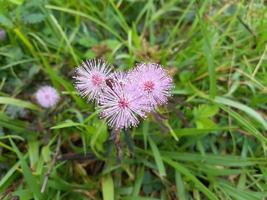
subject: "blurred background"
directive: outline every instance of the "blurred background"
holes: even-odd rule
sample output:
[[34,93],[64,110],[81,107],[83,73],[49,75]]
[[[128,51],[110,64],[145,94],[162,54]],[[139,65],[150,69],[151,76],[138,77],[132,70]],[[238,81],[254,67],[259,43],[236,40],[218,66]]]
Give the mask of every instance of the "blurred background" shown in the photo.
[[[151,200],[218,199],[258,200],[267,198],[267,140],[266,136],[267,124],[267,60],[267,9],[265,0],[218,1],[214,0],[73,0],[0,0],[0,200],[57,199]],[[137,127],[121,133],[121,146],[123,154],[120,163],[116,158],[114,142],[110,139],[109,130],[105,121],[99,119],[95,106],[79,96],[73,85],[73,71],[84,59],[103,58],[120,70],[132,69],[137,62],[153,62],[162,64],[173,78],[175,85],[169,104],[158,109],[159,115],[149,116]],[[45,84],[55,88],[60,98],[59,103],[52,108],[46,109],[39,106],[34,96],[37,90]]]

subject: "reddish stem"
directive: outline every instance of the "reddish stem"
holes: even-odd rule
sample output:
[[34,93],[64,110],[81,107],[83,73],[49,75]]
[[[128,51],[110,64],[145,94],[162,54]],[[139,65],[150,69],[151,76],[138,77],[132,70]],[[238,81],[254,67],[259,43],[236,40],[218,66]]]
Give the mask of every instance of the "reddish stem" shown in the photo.
[[121,161],[122,153],[121,149],[120,134],[120,129],[115,130],[113,131],[114,137],[114,141],[116,149],[116,153],[117,161],[119,162]]

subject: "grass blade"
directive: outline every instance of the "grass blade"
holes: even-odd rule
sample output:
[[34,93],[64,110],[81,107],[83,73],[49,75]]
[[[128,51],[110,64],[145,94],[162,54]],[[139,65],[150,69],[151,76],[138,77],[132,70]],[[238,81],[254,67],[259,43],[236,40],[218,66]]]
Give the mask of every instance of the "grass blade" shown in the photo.
[[92,21],[98,25],[102,27],[111,33],[120,40],[123,41],[123,39],[118,35],[116,31],[112,29],[104,23],[97,19],[91,16],[86,14],[79,11],[74,10],[66,8],[63,8],[52,5],[46,5],[46,8],[60,11],[72,14],[86,18]]
[[213,98],[215,97],[217,92],[216,83],[216,74],[214,62],[214,57],[211,45],[209,39],[208,31],[206,30],[206,26],[203,22],[203,18],[200,15],[199,11],[197,11],[197,15],[199,20],[201,30],[204,40],[204,54],[206,58],[208,67],[209,78],[210,88],[210,97]]
[[[9,179],[15,172],[19,166],[20,165],[20,161],[19,161],[13,165],[14,166],[10,168],[6,174],[2,177],[1,176],[0,185],[0,192],[1,192],[3,187],[4,187],[5,184]],[[24,157],[25,159],[25,156]]]
[[103,199],[106,200],[114,200],[114,185],[113,180],[110,174],[107,175],[103,177],[101,183],[102,181],[102,189]]
[[166,176],[166,171],[163,163],[162,158],[160,154],[159,150],[153,140],[149,137],[148,136],[148,140],[152,151],[154,156],[155,161],[157,165],[159,172],[159,173],[161,177]]
[[243,111],[256,120],[267,130],[267,123],[265,119],[257,112],[253,109],[249,107],[248,106],[238,102],[222,97],[217,96],[215,99],[215,102],[218,103],[232,107],[236,108]]
[[171,166],[177,171],[185,176],[194,183],[196,187],[208,197],[208,199],[212,200],[216,200],[218,199],[214,193],[212,192],[204,185],[192,174],[191,175],[190,171],[185,168],[185,167],[178,163],[171,160],[171,159],[164,157],[163,160],[168,164]]
[[13,105],[18,107],[27,108],[33,110],[40,111],[41,109],[36,105],[32,103],[25,101],[17,99],[10,97],[0,97],[0,104],[9,105]]
[[185,200],[186,199],[185,192],[184,184],[180,173],[177,171],[175,171],[175,178],[177,193],[177,197],[182,200]]
[[230,108],[224,106],[220,106],[221,108],[227,112],[241,124],[247,131],[256,137],[259,141],[267,143],[267,138],[262,135],[251,123],[239,114],[231,109],[228,109]]
[[20,161],[20,165],[21,165],[24,178],[30,190],[33,194],[35,198],[36,199],[40,199],[41,195],[40,194],[40,188],[36,179],[32,174],[31,170],[30,169],[25,160],[25,158],[19,150],[15,144],[12,139],[9,139],[11,144],[17,155]]

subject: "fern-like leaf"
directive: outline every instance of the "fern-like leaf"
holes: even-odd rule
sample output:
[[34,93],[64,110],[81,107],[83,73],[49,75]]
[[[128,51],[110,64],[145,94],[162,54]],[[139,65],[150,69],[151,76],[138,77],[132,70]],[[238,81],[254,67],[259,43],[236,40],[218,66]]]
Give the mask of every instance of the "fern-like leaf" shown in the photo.
[[25,15],[23,18],[24,23],[29,24],[34,24],[42,22],[45,18],[45,16],[41,13],[30,13],[32,14]]

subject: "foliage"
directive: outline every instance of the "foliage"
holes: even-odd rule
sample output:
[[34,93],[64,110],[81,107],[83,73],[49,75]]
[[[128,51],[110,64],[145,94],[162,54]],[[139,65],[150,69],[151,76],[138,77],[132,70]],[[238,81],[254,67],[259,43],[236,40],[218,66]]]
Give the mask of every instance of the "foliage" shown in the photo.
[[[254,200],[267,198],[267,168],[266,153],[267,145],[266,130],[267,88],[266,63],[267,19],[266,4],[263,0],[245,1],[179,0],[137,1],[132,0],[76,1],[36,0],[32,1],[14,0],[0,1],[0,27],[7,32],[7,39],[0,43],[0,199],[11,199],[17,197],[23,200],[32,199],[128,199],[142,200],[171,199],[231,199]],[[85,58],[103,57],[120,69],[125,70],[133,67],[136,62],[154,61],[165,65],[175,82],[175,89],[168,105],[158,109],[159,115],[151,115],[138,127],[121,133],[123,156],[121,162],[117,162],[114,144],[106,123],[98,118],[97,110],[78,95],[72,84],[73,69]],[[56,108],[48,110],[38,107],[33,97],[34,93],[41,85],[52,84],[61,93],[61,101]],[[47,178],[47,185],[43,188]]]

